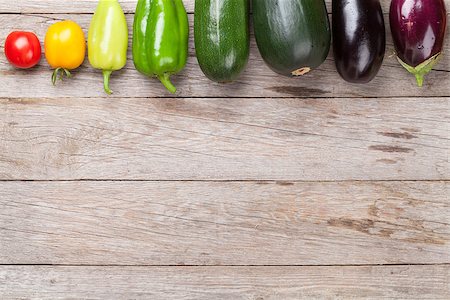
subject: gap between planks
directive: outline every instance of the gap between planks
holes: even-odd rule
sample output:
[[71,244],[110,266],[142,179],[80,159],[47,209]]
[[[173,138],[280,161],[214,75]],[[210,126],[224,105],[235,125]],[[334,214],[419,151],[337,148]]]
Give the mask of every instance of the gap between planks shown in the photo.
[[[177,96],[173,95],[165,96],[167,95],[159,96],[141,96],[137,97],[131,96],[122,96],[118,97],[104,96],[86,96],[82,97],[64,96],[58,97],[57,100],[76,100],[74,101],[93,99],[104,100],[108,99],[112,101],[133,99],[162,100],[166,99],[169,100],[177,99],[184,100],[217,100],[230,99],[234,100],[243,99],[254,100],[275,99],[273,100],[282,99],[309,100],[350,100],[355,99],[368,100],[372,99],[377,100],[382,99],[400,101],[404,100],[405,101],[411,100],[411,98],[427,98],[434,99],[445,98],[448,96],[442,95],[433,95],[420,97],[402,96],[360,96],[356,95],[342,96],[324,96],[314,95],[313,97],[309,95],[301,96],[288,95],[274,96],[245,96],[247,97],[237,96],[218,97],[212,96]],[[16,98],[12,97],[0,97],[0,101],[2,100],[19,102],[22,100],[38,100],[42,101],[51,100],[55,100],[55,98],[49,97],[39,97],[35,98],[29,97],[20,97]],[[440,71],[450,73],[450,70],[441,70],[433,69],[433,71]]]
[[201,183],[253,183],[257,184],[259,183],[272,184],[309,183],[361,183],[378,183],[415,182],[419,182],[424,183],[428,182],[433,183],[449,183],[450,179],[428,179],[424,180],[420,179],[414,180],[407,179],[401,180],[403,179],[359,180],[355,179],[343,180],[255,180],[251,179],[247,180],[243,179],[230,180],[230,179],[219,180],[197,179],[155,179],[104,179],[86,178],[84,179],[12,179],[0,179],[0,182],[24,182],[49,183],[56,182],[54,183],[63,182],[122,182],[127,183],[140,182],[159,183],[157,182]]
[[20,263],[8,264],[0,263],[0,267],[15,267],[13,266],[34,267],[36,266],[41,267],[125,267],[160,268],[182,268],[184,267],[189,268],[193,267],[206,268],[215,268],[219,267],[230,268],[240,268],[242,267],[257,268],[261,267],[266,268],[293,267],[309,267],[313,268],[328,267],[356,267],[354,268],[363,267],[397,267],[420,266],[450,266],[450,263],[397,263],[363,264],[277,264],[269,265],[261,264],[263,265],[251,264],[211,264],[207,265],[197,264],[124,264],[64,264],[32,263],[34,264]]

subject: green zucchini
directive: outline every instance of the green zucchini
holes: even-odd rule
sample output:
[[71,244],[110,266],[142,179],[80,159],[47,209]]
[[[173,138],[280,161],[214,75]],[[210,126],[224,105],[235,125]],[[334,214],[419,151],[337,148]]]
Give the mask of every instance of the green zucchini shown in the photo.
[[330,26],[327,12],[325,4],[323,0],[253,0],[253,16],[255,36],[260,53],[267,65],[274,71],[280,74],[288,76],[299,76],[305,74],[321,65],[327,57],[330,48],[331,38]]
[[249,49],[249,0],[195,0],[195,15],[194,28],[196,55],[200,66],[204,74],[213,81],[220,82],[229,82],[237,79],[248,63]]

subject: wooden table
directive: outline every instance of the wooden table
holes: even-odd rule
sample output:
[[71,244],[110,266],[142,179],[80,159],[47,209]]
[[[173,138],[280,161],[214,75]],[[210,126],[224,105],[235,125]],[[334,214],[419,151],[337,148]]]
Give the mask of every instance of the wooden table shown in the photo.
[[[221,85],[210,82],[202,74],[195,59],[192,39],[188,67],[175,81],[180,90],[176,98],[168,94],[156,80],[147,79],[136,72],[130,57],[126,69],[113,75],[111,85],[115,93],[107,98],[102,91],[101,74],[86,63],[69,79],[53,87],[50,82],[50,71],[45,61],[31,71],[19,71],[9,66],[1,53],[0,61],[0,299],[102,298],[107,299],[242,299],[357,298],[450,299],[450,203],[449,194],[450,39],[445,48],[446,56],[427,78],[425,87],[421,90],[391,55],[394,49],[388,34],[387,56],[378,77],[368,85],[347,85],[336,73],[332,56],[317,70],[302,78],[290,79],[275,75],[262,62],[252,36],[251,55],[247,70],[235,84]],[[19,0],[0,0],[0,43],[2,47],[7,34],[14,29],[34,30],[42,40],[48,26],[58,20],[74,19],[86,30],[97,1]],[[122,0],[131,29],[135,0]],[[185,0],[192,26],[194,0]],[[382,0],[383,8],[388,11],[388,0]]]

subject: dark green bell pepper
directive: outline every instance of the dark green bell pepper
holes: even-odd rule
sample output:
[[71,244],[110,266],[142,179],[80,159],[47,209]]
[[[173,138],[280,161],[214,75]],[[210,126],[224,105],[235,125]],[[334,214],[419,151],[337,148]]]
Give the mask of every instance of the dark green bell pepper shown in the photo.
[[145,75],[151,77],[157,77],[171,93],[176,93],[176,88],[170,80],[170,76],[178,73],[183,70],[187,62],[188,52],[189,26],[187,14],[184,6],[182,0],[138,0],[134,21],[133,32],[133,58],[136,69]]

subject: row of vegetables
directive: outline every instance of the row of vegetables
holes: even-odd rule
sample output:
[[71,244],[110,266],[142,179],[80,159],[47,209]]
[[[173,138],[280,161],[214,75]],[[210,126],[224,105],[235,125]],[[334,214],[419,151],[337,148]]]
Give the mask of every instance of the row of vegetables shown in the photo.
[[[375,77],[381,66],[385,54],[386,36],[382,9],[379,0],[332,0],[333,25],[331,31],[326,7],[323,0],[252,0],[254,29],[257,45],[263,59],[270,68],[277,73],[288,76],[301,76],[320,66],[327,57],[333,36],[333,50],[337,71],[344,80],[354,83],[367,83]],[[134,64],[138,71],[150,77],[157,77],[171,93],[176,93],[176,88],[169,77],[180,72],[186,65],[188,54],[189,27],[187,14],[182,0],[138,0],[134,19],[132,51]],[[196,0],[194,29],[196,53],[199,64],[204,74],[210,79],[217,82],[229,82],[237,79],[247,65],[249,54],[249,0]],[[392,0],[389,14],[391,30],[397,57],[400,64],[416,77],[418,85],[422,86],[424,76],[435,66],[442,52],[446,27],[446,8],[443,0]],[[103,71],[105,93],[110,94],[109,82],[112,72],[122,69],[126,65],[128,45],[128,30],[124,12],[117,0],[100,0],[90,25],[88,35],[88,58],[92,67]],[[52,80],[53,84],[65,75],[70,77],[70,71],[79,67],[85,59],[86,41],[82,28],[73,21],[66,20],[51,25],[46,34],[44,43],[46,59],[53,70]],[[20,68],[30,68],[39,63],[41,56],[41,43],[34,33],[15,31],[8,36],[5,43],[5,54],[11,64]]]

